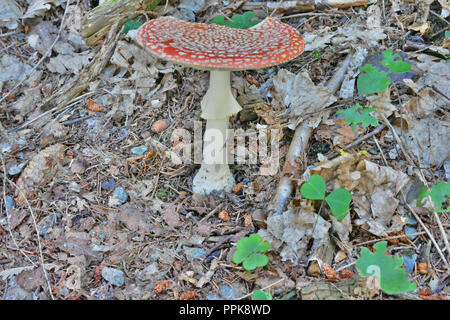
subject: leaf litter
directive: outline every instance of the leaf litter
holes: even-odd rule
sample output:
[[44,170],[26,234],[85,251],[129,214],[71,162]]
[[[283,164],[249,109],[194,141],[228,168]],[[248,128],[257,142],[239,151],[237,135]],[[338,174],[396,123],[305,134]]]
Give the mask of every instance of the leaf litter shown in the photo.
[[[426,234],[421,224],[410,225],[411,213],[401,195],[415,188],[414,176],[417,169],[406,162],[400,147],[401,143],[416,158],[430,185],[436,185],[448,175],[447,162],[449,75],[443,34],[430,35],[430,26],[439,30],[447,26],[432,14],[415,26],[411,17],[425,12],[414,4],[395,1],[386,4],[385,12],[376,4],[351,10],[339,9],[335,16],[319,10],[317,15],[290,18],[285,21],[298,27],[307,44],[306,52],[298,59],[278,68],[232,73],[232,87],[247,113],[230,121],[233,128],[281,128],[280,151],[282,167],[295,127],[306,120],[313,133],[306,152],[297,159],[298,167],[290,169],[296,187],[288,207],[279,215],[271,215],[267,208],[281,173],[263,176],[260,166],[241,164],[233,170],[240,187],[236,194],[211,196],[198,200],[191,194],[190,185],[195,165],[177,165],[171,134],[175,128],[194,130],[186,119],[200,119],[199,101],[206,91],[207,79],[204,72],[173,65],[151,57],[133,41],[132,32],[117,38],[109,60],[83,93],[67,107],[48,110],[39,106],[42,101],[87,70],[98,54],[97,47],[88,47],[81,36],[82,18],[89,9],[87,4],[69,7],[66,25],[48,57],[31,77],[27,75],[57,38],[66,1],[7,1],[0,3],[0,34],[17,33],[1,37],[0,88],[4,94],[19,81],[25,81],[15,94],[1,103],[2,123],[7,129],[1,144],[7,175],[19,188],[6,184],[5,195],[15,198],[15,205],[8,204],[9,221],[3,213],[0,217],[0,236],[13,248],[14,242],[7,230],[30,252],[44,251],[53,263],[44,265],[49,276],[44,275],[36,254],[28,256],[36,266],[18,251],[0,249],[0,261],[18,261],[0,264],[2,296],[17,299],[49,298],[48,280],[56,299],[236,299],[268,285],[275,299],[286,297],[308,299],[396,299],[396,295],[380,296],[380,286],[371,278],[361,278],[355,265],[361,249],[383,239],[416,234],[386,250],[397,257],[416,256],[403,262],[409,270],[425,260],[424,251],[433,263],[420,271],[437,266],[432,281],[421,273],[414,281],[422,287],[440,288],[445,281],[441,263],[434,247],[428,247]],[[398,60],[387,57],[387,65],[371,60],[386,49],[392,49],[412,65],[414,74],[394,80],[388,91],[364,96],[357,93],[356,80],[361,74],[360,67],[369,62],[378,67],[395,68]],[[227,7],[216,1],[176,1],[157,7],[157,12],[193,21],[208,22],[221,10],[228,16],[242,12],[234,4]],[[348,213],[341,221],[332,216],[329,203],[303,199],[299,189],[315,173],[326,181],[326,195],[339,188],[350,190],[352,199]],[[243,272],[231,261],[239,238],[257,233],[270,243],[267,266]],[[376,128],[374,120],[368,116],[356,126],[336,111],[350,109],[358,104],[371,109],[370,116],[382,123],[381,116],[389,118],[400,137],[400,141],[386,128],[342,154],[340,150]],[[432,208],[426,199],[418,206],[416,197],[407,197],[408,204],[430,228],[436,223],[429,214]],[[335,95],[328,91],[327,84],[348,53],[352,58]],[[412,52],[400,47],[407,30],[427,43],[427,51]],[[168,120],[168,127],[160,132],[149,131],[152,122]],[[18,189],[24,192],[36,215],[36,226]],[[15,132],[11,130],[36,116],[41,118]],[[44,242],[41,250],[35,245],[36,228]],[[88,100],[103,108],[101,113],[87,107]],[[431,9],[439,13],[441,2],[434,2]],[[219,219],[220,211],[228,214],[227,221]],[[382,158],[396,149],[395,157]],[[393,23],[386,27],[383,15]],[[61,19],[48,19],[49,12]],[[414,291],[409,298],[420,298]],[[449,217],[442,212],[443,223]],[[327,278],[336,281],[330,287]],[[445,285],[440,292],[449,293]]]

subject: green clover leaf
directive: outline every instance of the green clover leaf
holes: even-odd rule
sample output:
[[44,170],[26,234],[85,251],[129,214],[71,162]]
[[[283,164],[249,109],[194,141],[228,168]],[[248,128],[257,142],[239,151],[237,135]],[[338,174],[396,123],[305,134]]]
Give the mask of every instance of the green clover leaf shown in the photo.
[[[410,71],[411,69],[411,65],[407,62],[403,61],[401,56],[397,53],[393,55],[393,50],[386,50],[382,52],[382,54],[385,59],[381,61],[381,64],[385,67],[389,68],[389,72],[401,73],[405,73]],[[395,61],[396,58],[401,58],[396,60]]]
[[253,20],[254,18],[254,12],[250,11],[249,11],[242,14],[237,14],[232,16],[231,21],[230,20],[226,20],[224,16],[222,15],[217,16],[213,19],[209,23],[227,26],[233,28],[243,29],[247,29],[259,23],[261,21],[259,20]]
[[329,194],[325,199],[330,207],[333,216],[339,221],[343,220],[347,215],[349,211],[349,205],[352,200],[352,197],[349,191],[345,189],[336,189]]
[[236,250],[233,256],[233,262],[237,264],[243,263],[244,268],[249,271],[253,270],[258,267],[262,267],[266,265],[269,261],[268,257],[261,253],[265,252],[269,249],[270,245],[267,241],[263,240],[258,234],[253,234],[248,237],[244,237],[240,239],[236,246]]
[[403,258],[399,258],[387,255],[386,256],[387,246],[386,240],[375,244],[373,247],[377,252],[373,253],[368,249],[364,247],[361,248],[361,255],[356,262],[356,267],[360,272],[361,277],[375,276],[379,283],[380,288],[385,292],[389,294],[395,294],[412,291],[416,289],[417,285],[409,282],[406,276],[405,269],[401,267],[403,263]]
[[362,94],[370,94],[375,93],[382,92],[388,88],[391,82],[389,78],[387,77],[387,73],[378,71],[378,69],[371,64],[367,64],[359,68],[363,73],[358,76],[357,83],[357,87],[358,91]]
[[450,184],[443,181],[437,184],[432,187],[430,193],[426,187],[423,187],[421,190],[417,200],[417,206],[421,206],[424,198],[430,195],[436,209],[436,212],[448,212],[450,208],[442,209],[442,205],[446,200],[446,196],[450,196]]
[[370,108],[359,105],[361,104],[356,104],[356,106],[348,109],[342,110],[337,111],[337,114],[343,114],[345,118],[345,122],[351,124],[352,129],[355,130],[357,126],[360,122],[362,126],[365,130],[370,124],[375,127],[379,126],[379,124],[376,117],[372,116],[370,113],[374,111],[374,108]]
[[128,20],[124,25],[124,33],[127,34],[130,30],[134,30],[139,28],[143,23],[138,21],[130,20]]
[[308,181],[309,182],[304,183],[301,188],[300,191],[303,197],[307,199],[314,200],[323,200],[325,196],[326,186],[325,182],[321,176],[317,174],[313,174]]
[[252,299],[255,300],[272,300],[272,297],[270,293],[266,293],[266,292],[261,290],[257,290],[253,292]]

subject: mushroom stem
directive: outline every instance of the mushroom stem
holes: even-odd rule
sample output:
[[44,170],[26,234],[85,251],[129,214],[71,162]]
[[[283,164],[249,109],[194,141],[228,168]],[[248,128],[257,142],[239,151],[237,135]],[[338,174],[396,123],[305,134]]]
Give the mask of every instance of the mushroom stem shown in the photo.
[[228,129],[228,120],[230,116],[236,114],[242,109],[232,94],[230,80],[230,71],[220,71],[214,70],[210,72],[210,86],[205,96],[201,102],[202,112],[201,117],[207,121],[204,135],[203,154],[201,168],[194,178],[193,183],[193,192],[201,194],[208,194],[214,191],[224,191],[229,192],[236,183],[229,169],[228,165],[229,159],[228,155],[227,142],[230,137]]

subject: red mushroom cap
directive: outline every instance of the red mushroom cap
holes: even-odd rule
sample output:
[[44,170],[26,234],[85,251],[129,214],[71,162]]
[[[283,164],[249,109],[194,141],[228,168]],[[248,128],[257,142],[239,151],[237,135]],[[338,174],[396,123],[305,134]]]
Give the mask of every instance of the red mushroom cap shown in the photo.
[[150,21],[141,26],[137,33],[137,41],[157,57],[176,63],[201,69],[238,70],[257,69],[276,65],[289,61],[303,52],[305,45],[303,39],[296,29],[269,16],[260,23],[249,29],[238,29],[214,24],[210,24],[186,22],[172,17],[161,17]]

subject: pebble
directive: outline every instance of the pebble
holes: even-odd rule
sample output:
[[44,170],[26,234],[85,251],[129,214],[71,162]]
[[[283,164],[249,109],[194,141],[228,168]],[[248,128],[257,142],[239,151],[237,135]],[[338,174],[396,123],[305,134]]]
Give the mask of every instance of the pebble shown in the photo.
[[198,258],[205,254],[205,251],[199,248],[183,246],[183,249],[185,252],[186,257],[188,261],[190,261],[196,258]]
[[18,164],[10,167],[8,170],[8,174],[12,176],[15,175],[19,174],[22,170],[24,166],[25,166],[27,162],[23,162],[23,163]]
[[144,154],[148,149],[144,144],[143,146],[139,146],[131,148],[131,153],[135,155],[140,156]]
[[57,219],[57,215],[56,214],[52,214],[47,216],[40,221],[37,226],[38,227],[38,231],[40,236],[44,237],[44,239],[48,239],[48,237],[49,237],[47,233],[48,229],[52,228],[55,224]]
[[409,273],[413,273],[416,261],[418,256],[416,255],[418,254],[406,255],[407,254],[403,255],[403,264],[404,264],[406,269]]
[[8,211],[12,209],[15,205],[15,203],[14,199],[10,196],[6,196],[6,210],[8,210]]
[[119,287],[123,285],[124,283],[124,273],[121,271],[113,268],[105,267],[102,270],[102,277],[112,285],[118,286]]
[[404,229],[405,234],[408,236],[408,239],[413,240],[418,236],[416,235],[409,236],[409,234],[417,233],[417,229],[413,227],[407,226],[405,226]]
[[128,197],[128,195],[123,187],[117,187],[114,191],[112,196],[109,199],[108,205],[111,206],[121,205],[125,203],[127,201]]
[[220,292],[223,297],[223,298],[219,296],[219,295],[215,293],[213,294],[209,294],[207,297],[208,300],[225,300],[223,299],[230,300],[237,300],[238,298],[234,289],[233,288],[227,285],[223,285],[220,289]]
[[108,190],[114,188],[116,184],[114,179],[112,177],[111,179],[107,181],[102,183],[102,187],[100,187],[104,190]]
[[414,217],[408,217],[408,220],[406,224],[412,226],[418,225],[417,224],[418,222],[417,221]]

